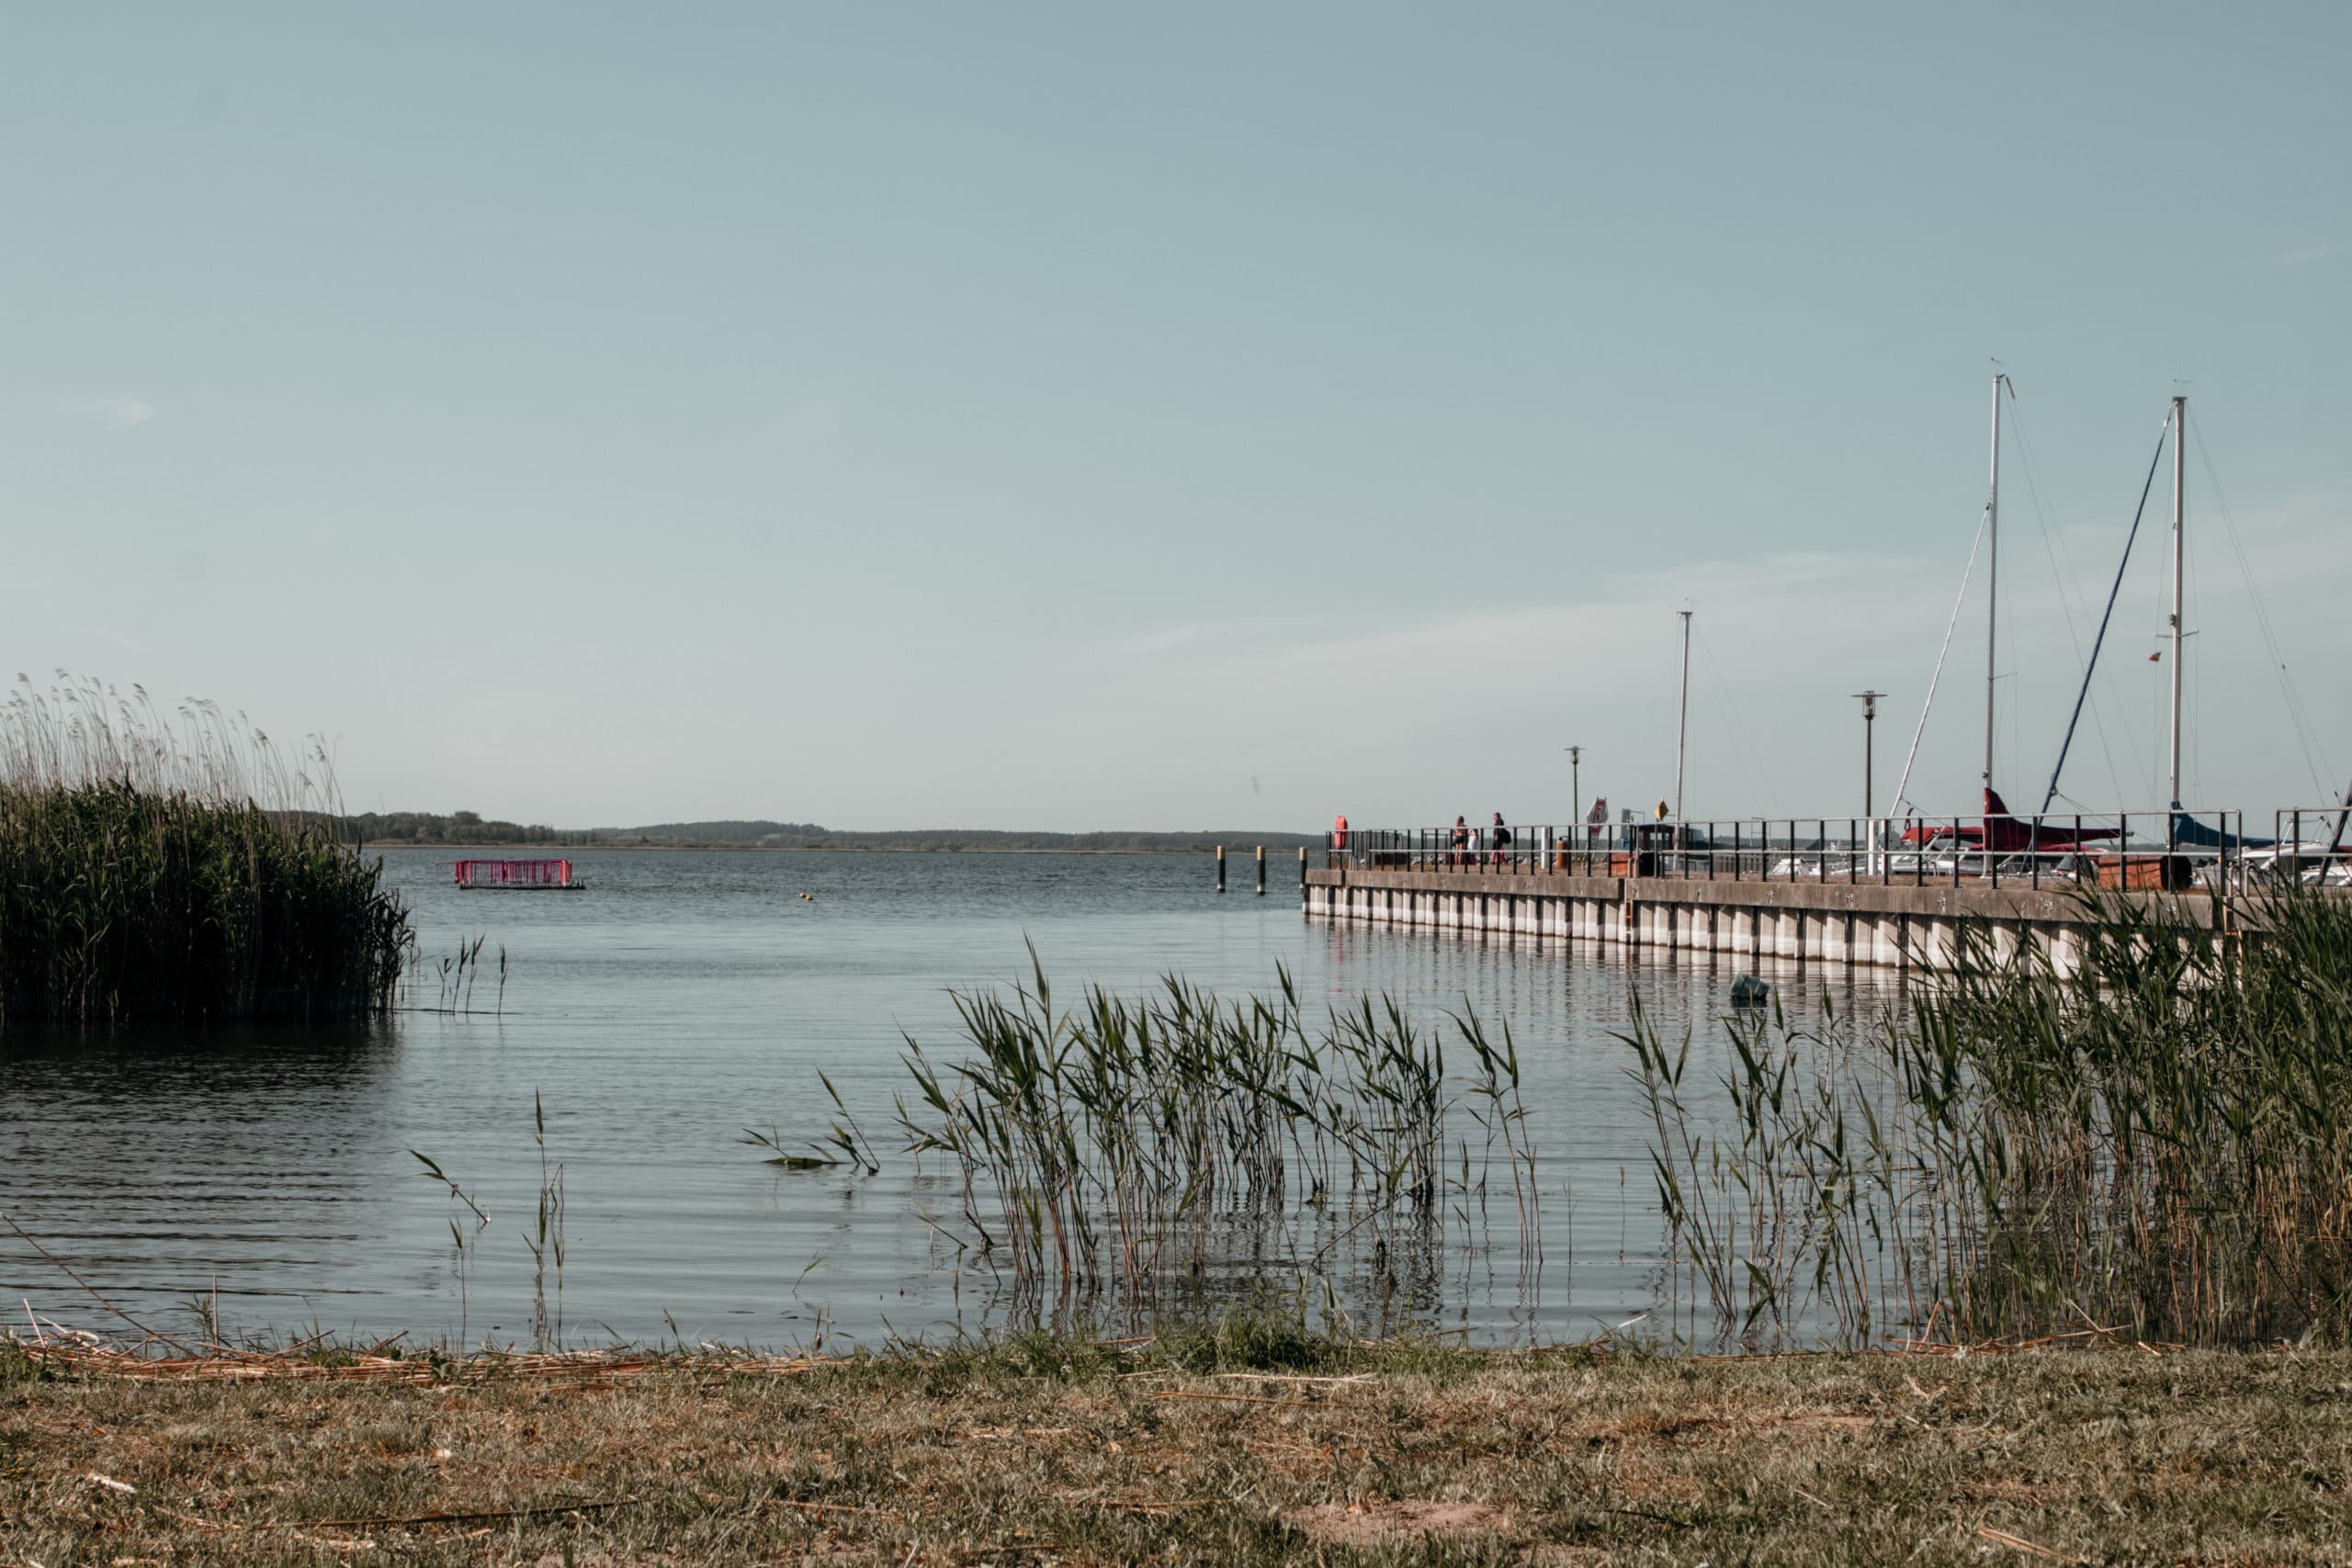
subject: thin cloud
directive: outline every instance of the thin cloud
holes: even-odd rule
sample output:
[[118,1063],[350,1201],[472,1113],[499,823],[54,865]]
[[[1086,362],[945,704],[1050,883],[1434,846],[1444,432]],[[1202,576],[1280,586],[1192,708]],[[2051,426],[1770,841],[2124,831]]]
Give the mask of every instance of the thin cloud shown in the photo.
[[136,397],[119,395],[60,400],[59,407],[68,414],[117,428],[132,428],[151,422],[160,412],[153,404]]
[[2338,241],[2288,249],[2258,259],[2255,264],[2257,270],[2273,271],[2291,269],[2332,259],[2352,252],[2352,241]]
[[1107,645],[1112,650],[1130,656],[1146,656],[1163,653],[1194,645],[1219,634],[1219,628],[1198,623],[1176,625],[1129,637],[1114,639]]

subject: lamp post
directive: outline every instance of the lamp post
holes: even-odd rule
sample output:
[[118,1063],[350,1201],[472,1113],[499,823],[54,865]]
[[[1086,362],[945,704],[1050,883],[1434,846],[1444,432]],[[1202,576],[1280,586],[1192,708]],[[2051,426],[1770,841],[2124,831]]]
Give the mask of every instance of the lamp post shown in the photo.
[[[1867,688],[1863,693],[1854,694],[1862,702],[1865,725],[1864,790],[1864,821],[1869,824],[1874,810],[1874,793],[1872,773],[1875,702],[1887,694]],[[1872,847],[1876,849],[1878,835],[1873,828],[1871,834]]]
[[1581,745],[1571,745],[1563,749],[1570,756],[1572,774],[1572,810],[1570,816],[1571,825],[1581,819],[1581,806],[1579,767]]

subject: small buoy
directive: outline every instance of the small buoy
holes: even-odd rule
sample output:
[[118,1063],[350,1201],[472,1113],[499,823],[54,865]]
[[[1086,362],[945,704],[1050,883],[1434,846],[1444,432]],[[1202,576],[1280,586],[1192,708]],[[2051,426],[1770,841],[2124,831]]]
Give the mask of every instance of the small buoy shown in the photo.
[[1752,975],[1742,974],[1736,978],[1731,989],[1731,1003],[1736,1008],[1761,1007],[1769,999],[1770,987]]

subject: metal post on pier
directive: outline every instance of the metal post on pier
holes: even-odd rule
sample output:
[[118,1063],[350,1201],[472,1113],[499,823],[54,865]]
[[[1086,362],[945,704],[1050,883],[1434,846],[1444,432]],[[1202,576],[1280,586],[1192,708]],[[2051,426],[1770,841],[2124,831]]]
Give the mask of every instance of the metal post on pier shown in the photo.
[[1225,846],[1219,843],[1216,848],[1216,891],[1219,896],[1227,892],[1227,869]]
[[1307,884],[1307,849],[1303,843],[1298,849],[1299,886],[1303,895]]
[[[1874,811],[1873,796],[1874,725],[1876,700],[1888,694],[1867,687],[1864,692],[1853,694],[1860,699],[1865,728],[1863,819],[1867,824]],[[1876,835],[1873,831],[1872,852],[1876,851]]]
[[1264,846],[1259,844],[1255,850],[1256,895],[1261,897],[1265,895],[1266,886],[1266,865]]

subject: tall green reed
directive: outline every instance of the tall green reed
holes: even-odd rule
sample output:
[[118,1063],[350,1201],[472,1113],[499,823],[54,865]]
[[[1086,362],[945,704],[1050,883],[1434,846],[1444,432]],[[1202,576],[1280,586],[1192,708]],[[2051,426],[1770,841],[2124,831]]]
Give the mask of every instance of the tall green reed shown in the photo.
[[[956,993],[966,1054],[943,1064],[910,1037],[904,1059],[914,1100],[899,1099],[896,1114],[910,1152],[947,1156],[959,1180],[965,1244],[1012,1272],[1016,1283],[1059,1300],[1102,1292],[1142,1305],[1170,1287],[1231,1269],[1325,1278],[1351,1266],[1387,1275],[1442,1243],[1445,1197],[1490,1174],[1497,1142],[1511,1177],[1524,1252],[1534,1252],[1541,1214],[1513,1042],[1494,1045],[1467,1011],[1453,1022],[1473,1063],[1467,1086],[1447,1076],[1443,1039],[1416,1024],[1393,999],[1367,998],[1311,1025],[1286,972],[1276,994],[1229,1001],[1171,976],[1141,998],[1091,987],[1073,1008],[1060,1009],[1033,950],[1032,983],[1004,991]],[[1476,1179],[1464,1134],[1459,1180],[1446,1168],[1448,1121],[1468,1097],[1482,1142]]]
[[[481,1234],[492,1224],[492,1216],[474,1193],[469,1191],[429,1156],[413,1148],[408,1151],[422,1168],[421,1175],[446,1190],[452,1205],[447,1218],[452,1239],[460,1308],[459,1342],[463,1342],[468,1335],[469,1280]],[[460,1208],[472,1219],[470,1228],[463,1223]]]
[[[537,1155],[540,1178],[534,1235],[525,1240],[534,1263],[533,1312],[535,1346],[543,1349],[560,1345],[563,1315],[563,1275],[566,1258],[565,1221],[567,1211],[563,1163],[549,1160],[544,1107],[540,1094],[535,1089],[533,1142]],[[551,1264],[554,1282],[552,1312],[548,1286]]]
[[2323,895],[2281,889],[2243,911],[2249,939],[2222,941],[2193,908],[2091,897],[2074,961],[2063,968],[2039,947],[2002,954],[1982,930],[1964,932],[1952,970],[1914,986],[1906,1007],[1861,1034],[1792,1031],[1778,1016],[1728,1021],[1729,1052],[1706,1105],[1689,1083],[1690,1039],[1670,1048],[1643,1017],[1627,1035],[1654,1121],[1654,1173],[1682,1277],[1724,1336],[1769,1340],[1824,1330],[1859,1343],[1899,1326],[1912,1336],[1962,1340],[2070,1335],[2213,1345],[2352,1341],[2352,906]]
[[298,769],[262,734],[209,704],[191,704],[167,717],[136,687],[128,700],[93,682],[67,682],[43,694],[22,678],[0,708],[0,1023],[41,1021],[85,1023],[271,1016],[350,1016],[389,1008],[412,939],[406,910],[381,883],[381,864],[336,841],[333,775],[321,748]]

